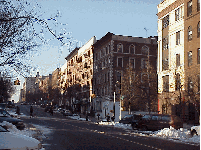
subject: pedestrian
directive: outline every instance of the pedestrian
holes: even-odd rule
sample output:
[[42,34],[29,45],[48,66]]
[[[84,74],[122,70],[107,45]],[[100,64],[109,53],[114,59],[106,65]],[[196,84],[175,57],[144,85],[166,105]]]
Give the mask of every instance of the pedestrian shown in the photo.
[[100,114],[98,112],[97,117],[98,115],[98,119],[99,121]]
[[53,117],[53,110],[51,106],[50,109],[50,113]]
[[20,115],[20,109],[18,105],[16,108],[16,114]]
[[33,107],[31,105],[30,110],[30,118],[33,117]]
[[107,122],[111,121],[110,120],[110,117],[108,113],[107,118]]
[[88,114],[86,114],[86,121],[88,121]]
[[115,116],[112,116],[111,119],[113,122],[115,120]]

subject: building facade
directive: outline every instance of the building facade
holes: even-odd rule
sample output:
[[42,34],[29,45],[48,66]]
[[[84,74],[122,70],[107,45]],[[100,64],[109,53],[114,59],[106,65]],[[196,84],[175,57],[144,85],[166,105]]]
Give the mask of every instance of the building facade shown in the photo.
[[132,67],[135,71],[139,71],[147,65],[149,61],[156,70],[157,54],[157,37],[147,38],[136,37],[116,35],[112,33],[108,32],[108,33],[94,44],[94,59],[93,88],[93,92],[96,96],[93,103],[94,107],[93,107],[95,112],[100,114],[103,119],[107,115],[113,116],[113,112],[114,98],[115,96],[116,101],[120,101],[120,94],[117,90],[121,90],[121,82],[123,76],[128,65],[132,65]]
[[[158,76],[158,91],[159,109],[160,113],[165,114],[175,114],[179,116],[185,120],[189,120],[189,112],[187,108],[186,103],[188,98],[186,93],[187,89],[188,77],[187,73],[189,69],[188,67],[188,59],[187,55],[191,56],[190,57],[190,65],[192,62],[192,51],[187,49],[194,44],[190,45],[191,41],[187,40],[188,36],[186,35],[189,34],[189,38],[191,38],[192,32],[192,25],[191,27],[192,21],[187,16],[188,10],[187,6],[194,10],[199,0],[188,1],[182,0],[164,0],[157,6],[158,10],[158,64],[157,70]],[[199,46],[198,40],[194,36],[195,44],[194,57],[198,58],[197,57]],[[198,14],[196,18],[197,11],[192,11],[195,13],[193,19],[196,20],[197,18],[196,24],[198,27],[198,16]],[[197,71],[197,73],[191,72],[191,74],[197,75],[199,66],[196,63]],[[194,7],[191,6],[193,1]]]
[[82,113],[85,113],[90,111],[90,105],[92,93],[93,73],[93,45],[96,41],[96,37],[92,37],[87,43],[80,48],[77,48],[73,51],[66,57],[67,63],[67,93],[71,95],[68,95],[68,98],[70,98],[70,102],[73,106],[73,109]]

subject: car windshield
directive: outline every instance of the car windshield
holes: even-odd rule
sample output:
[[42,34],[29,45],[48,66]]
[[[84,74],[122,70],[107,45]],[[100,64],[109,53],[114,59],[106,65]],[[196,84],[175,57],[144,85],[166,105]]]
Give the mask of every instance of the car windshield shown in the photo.
[[133,116],[131,115],[127,115],[122,118],[129,118]]
[[9,132],[1,126],[0,127],[0,132]]

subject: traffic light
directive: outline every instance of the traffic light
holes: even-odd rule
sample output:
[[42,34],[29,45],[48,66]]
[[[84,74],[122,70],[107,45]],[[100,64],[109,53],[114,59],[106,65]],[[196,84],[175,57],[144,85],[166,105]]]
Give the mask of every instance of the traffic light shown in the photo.
[[17,80],[14,81],[14,85],[20,85],[20,82],[17,77]]

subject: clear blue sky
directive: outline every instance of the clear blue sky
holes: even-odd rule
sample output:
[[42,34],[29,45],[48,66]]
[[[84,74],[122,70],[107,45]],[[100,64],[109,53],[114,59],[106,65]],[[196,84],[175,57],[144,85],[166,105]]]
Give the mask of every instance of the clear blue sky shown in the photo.
[[[144,37],[153,36],[157,35],[157,6],[160,2],[160,0],[38,0],[37,2],[41,5],[41,9],[44,13],[44,16],[47,17],[51,16],[52,14],[56,14],[57,10],[59,10],[62,17],[58,19],[63,23],[67,23],[67,31],[71,33],[72,37],[78,42],[77,46],[81,46],[87,42],[92,36],[96,36],[98,40],[99,39],[104,36],[107,32],[111,32],[115,34],[126,35],[140,37]],[[62,66],[66,60],[64,58],[70,53],[66,48],[62,48],[59,51],[59,44],[54,44],[47,47],[40,47],[42,50],[41,54],[33,57],[34,62],[38,65],[40,74],[47,75],[57,68]],[[148,29],[146,34],[146,32],[144,28]]]

